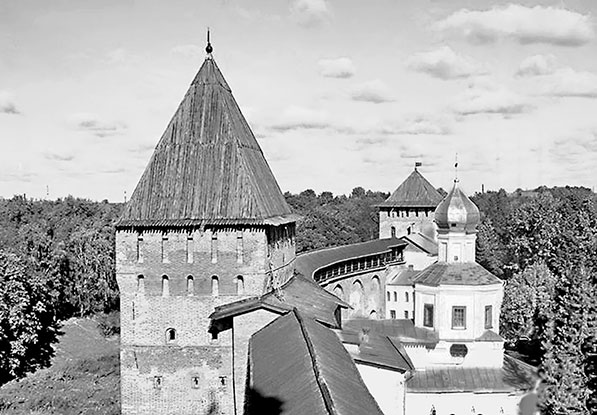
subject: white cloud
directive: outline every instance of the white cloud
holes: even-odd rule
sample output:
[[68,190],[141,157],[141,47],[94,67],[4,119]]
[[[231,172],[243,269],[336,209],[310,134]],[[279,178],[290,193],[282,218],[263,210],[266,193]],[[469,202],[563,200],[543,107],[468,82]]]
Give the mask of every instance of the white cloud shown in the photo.
[[597,98],[597,75],[593,73],[584,71],[576,71],[572,68],[566,67],[558,70],[551,75],[543,78],[541,82],[543,93],[547,95],[562,97],[572,97]]
[[171,49],[171,53],[181,56],[181,57],[193,59],[194,58],[202,57],[206,54],[205,49],[193,44],[185,44],[183,45],[177,45]]
[[279,120],[270,127],[271,129],[279,131],[284,131],[302,129],[323,129],[331,126],[328,116],[324,111],[295,106],[292,106],[287,108],[282,112]]
[[429,74],[434,77],[446,80],[450,79],[465,78],[473,75],[484,74],[486,71],[481,64],[471,58],[456,53],[447,45],[433,51],[418,53],[410,57],[406,63],[408,68],[417,71]]
[[346,57],[340,57],[333,59],[321,59],[318,64],[320,68],[320,74],[325,77],[340,78],[349,78],[354,75],[356,70],[354,65],[351,59]]
[[356,101],[370,102],[375,103],[381,103],[394,101],[386,84],[379,80],[373,80],[354,86],[351,92],[351,98]]
[[493,42],[500,38],[510,38],[522,44],[543,43],[565,46],[579,46],[585,44],[594,39],[595,34],[591,17],[562,8],[537,6],[529,7],[513,4],[505,6],[497,6],[485,11],[473,11],[465,9],[461,9],[436,24],[436,29],[445,33],[459,35],[473,42],[480,43]]
[[20,114],[20,112],[17,108],[15,103],[13,95],[7,92],[0,91],[0,113],[9,114]]
[[465,116],[479,114],[499,114],[507,116],[529,112],[533,107],[529,102],[527,98],[504,87],[488,81],[474,83],[465,91],[456,97],[452,106],[453,110],[458,114]]
[[299,24],[306,26],[315,26],[327,22],[331,18],[331,14],[327,0],[294,0],[290,7],[291,12]]
[[434,117],[427,115],[415,115],[417,116],[407,117],[399,127],[397,133],[401,134],[420,135],[418,134],[435,135],[445,135],[451,133],[451,127],[447,119],[440,117]]
[[554,55],[549,54],[547,55],[537,55],[531,56],[527,58],[522,61],[516,74],[518,76],[524,77],[533,76],[553,74],[557,68],[557,64],[556,59]]
[[82,113],[79,113],[73,114],[68,118],[68,123],[75,129],[89,132],[96,136],[101,138],[111,136],[122,134],[127,129],[127,125],[121,121],[103,119],[96,114]]

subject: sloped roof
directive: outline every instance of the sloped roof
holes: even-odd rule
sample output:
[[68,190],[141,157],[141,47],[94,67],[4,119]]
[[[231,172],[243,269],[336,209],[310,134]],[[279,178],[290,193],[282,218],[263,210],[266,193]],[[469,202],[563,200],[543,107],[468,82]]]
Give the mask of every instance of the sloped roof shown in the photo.
[[502,281],[477,263],[451,263],[437,262],[430,265],[418,274],[414,281],[415,284],[421,284],[430,286],[449,285],[471,285],[475,286],[482,285],[502,284]]
[[350,344],[358,346],[358,353],[349,352],[355,362],[382,368],[403,372],[413,370],[414,366],[406,351],[400,342],[396,340],[392,340],[390,337],[373,333],[368,333],[365,338],[362,333],[349,330],[342,330],[337,333],[343,344]]
[[364,329],[372,333],[389,337],[393,340],[397,340],[407,345],[409,344],[422,345],[433,347],[438,343],[438,334],[432,330],[427,329],[414,326],[413,320],[403,319],[373,320],[362,318],[344,321],[343,325],[343,329],[353,331],[360,332]]
[[504,342],[504,339],[498,334],[492,330],[486,330],[482,335],[475,339],[475,341],[482,342]]
[[505,354],[503,366],[499,368],[487,368],[477,367],[473,368],[455,367],[428,368],[416,371],[407,383],[407,393],[446,393],[469,392],[509,392],[526,391],[532,389],[538,379],[535,368]]
[[295,267],[298,272],[307,277],[312,278],[315,271],[325,266],[338,262],[383,253],[389,251],[391,247],[400,246],[405,246],[407,243],[397,238],[385,238],[335,247],[330,247],[299,254],[295,261]]
[[420,174],[416,168],[406,179],[386,200],[377,206],[380,207],[427,207],[434,208],[440,203],[443,198],[439,192]]
[[207,57],[158,143],[153,154],[126,207],[119,226],[127,226],[138,222],[144,224],[178,222],[185,220],[190,223],[205,224],[211,221],[231,223],[253,223],[276,217],[280,222],[294,221],[289,208],[254,136],[213,58]]
[[252,336],[249,344],[248,409],[245,413],[252,414],[268,413],[260,404],[264,402],[279,402],[278,413],[283,415],[324,414],[344,415],[363,414],[382,415],[381,411],[365,385],[353,361],[334,332],[295,310],[278,318]]
[[421,233],[411,233],[413,234],[402,236],[400,239],[404,240],[415,246],[430,255],[434,256],[438,256],[438,244],[431,238]]
[[300,275],[295,275],[276,291],[271,291],[259,297],[254,297],[230,303],[217,307],[210,317],[214,331],[219,331],[217,321],[251,312],[258,309],[264,309],[279,314],[284,314],[296,308],[306,315],[311,317],[331,327],[338,327],[339,323],[336,319],[335,311],[338,307],[349,308],[349,305],[333,294],[325,290],[313,281]]
[[420,270],[408,269],[397,269],[396,271],[386,277],[388,282],[387,285],[394,286],[412,286],[414,278],[421,272]]

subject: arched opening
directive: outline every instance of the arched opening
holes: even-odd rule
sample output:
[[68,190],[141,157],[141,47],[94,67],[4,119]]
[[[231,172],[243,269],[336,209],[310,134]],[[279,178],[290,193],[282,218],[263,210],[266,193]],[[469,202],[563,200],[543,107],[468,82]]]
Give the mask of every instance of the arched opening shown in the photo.
[[344,299],[344,292],[342,286],[339,284],[338,284],[334,287],[333,291],[334,295],[341,299]]
[[190,276],[187,276],[187,294],[190,295],[194,295],[194,279],[192,275],[188,275]]
[[219,294],[219,280],[217,276],[212,276],[211,281],[211,290],[212,296],[218,296]]
[[144,280],[144,276],[142,275],[138,275],[137,280],[137,292],[140,294],[144,294],[145,288]]
[[176,330],[172,328],[168,328],[166,331],[165,335],[166,337],[166,343],[171,343],[176,341]]
[[369,318],[372,319],[377,319],[377,314],[376,310],[372,310],[369,314]]
[[372,279],[372,285],[373,289],[376,294],[380,292],[381,286],[379,277],[376,274]]
[[164,275],[162,277],[162,296],[165,297],[169,296],[169,280],[168,276]]
[[363,304],[362,306],[364,290],[362,284],[358,279],[353,283],[350,298],[350,304],[354,310],[358,314],[363,314]]
[[241,275],[237,276],[235,280],[236,286],[236,291],[237,295],[243,295],[245,292],[245,285],[243,276],[239,276]]
[[394,238],[396,237],[396,229],[393,225],[391,228],[391,237]]

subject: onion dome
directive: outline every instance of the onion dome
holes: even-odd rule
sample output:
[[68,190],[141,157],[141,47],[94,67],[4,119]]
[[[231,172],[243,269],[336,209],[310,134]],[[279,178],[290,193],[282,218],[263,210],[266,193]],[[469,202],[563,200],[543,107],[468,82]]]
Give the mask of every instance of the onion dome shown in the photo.
[[464,231],[467,233],[472,233],[476,232],[476,227],[480,221],[480,213],[477,207],[458,186],[458,181],[455,179],[453,188],[437,207],[435,211],[435,221],[440,231],[443,230]]

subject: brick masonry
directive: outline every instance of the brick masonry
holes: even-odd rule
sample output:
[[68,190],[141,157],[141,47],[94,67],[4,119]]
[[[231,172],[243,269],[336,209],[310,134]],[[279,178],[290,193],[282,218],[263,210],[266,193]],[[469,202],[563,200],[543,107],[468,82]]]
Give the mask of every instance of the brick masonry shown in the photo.
[[244,228],[240,227],[194,229],[144,230],[118,229],[116,235],[116,272],[121,295],[121,398],[123,415],[216,413],[221,414],[234,414],[234,392],[241,414],[245,383],[242,377],[246,366],[246,345],[252,333],[268,323],[274,316],[255,313],[234,330],[220,333],[215,340],[208,331],[209,317],[216,306],[264,293],[265,289],[284,282],[291,276],[295,254],[294,223],[285,226]]

